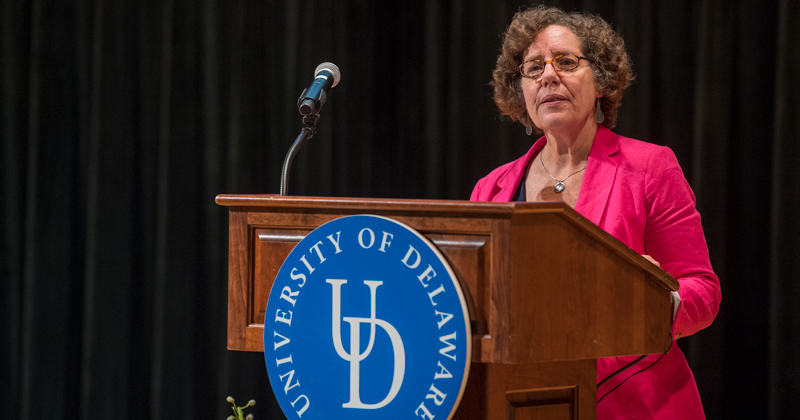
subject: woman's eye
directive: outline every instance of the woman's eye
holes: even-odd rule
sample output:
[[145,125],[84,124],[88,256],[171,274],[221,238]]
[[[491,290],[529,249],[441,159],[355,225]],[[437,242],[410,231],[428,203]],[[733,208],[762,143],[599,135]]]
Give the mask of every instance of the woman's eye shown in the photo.
[[577,60],[571,57],[563,57],[558,60],[558,64],[561,66],[565,67],[569,67],[576,66],[577,64]]
[[541,71],[543,67],[540,63],[530,63],[526,72],[527,73],[536,73]]

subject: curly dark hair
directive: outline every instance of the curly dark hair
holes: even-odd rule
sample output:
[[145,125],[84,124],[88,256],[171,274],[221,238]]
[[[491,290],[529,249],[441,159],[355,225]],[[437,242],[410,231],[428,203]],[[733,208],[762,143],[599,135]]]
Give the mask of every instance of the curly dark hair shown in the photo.
[[524,53],[534,41],[539,32],[551,25],[559,25],[570,29],[579,39],[583,55],[591,60],[590,64],[593,71],[594,79],[601,94],[600,105],[605,118],[603,124],[612,129],[617,123],[617,113],[624,91],[634,79],[632,72],[630,59],[621,36],[606,22],[600,17],[586,13],[567,13],[560,9],[544,5],[539,6],[517,12],[504,35],[503,45],[493,75],[494,99],[501,112],[512,120],[525,124],[530,122],[521,86],[521,76],[516,68],[522,63]]

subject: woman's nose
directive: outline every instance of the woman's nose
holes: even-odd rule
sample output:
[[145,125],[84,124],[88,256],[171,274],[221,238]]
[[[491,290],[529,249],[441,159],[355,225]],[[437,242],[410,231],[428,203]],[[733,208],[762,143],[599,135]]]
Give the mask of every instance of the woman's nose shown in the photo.
[[543,72],[539,80],[543,85],[547,85],[549,83],[558,83],[558,75],[556,70],[552,63],[546,63]]

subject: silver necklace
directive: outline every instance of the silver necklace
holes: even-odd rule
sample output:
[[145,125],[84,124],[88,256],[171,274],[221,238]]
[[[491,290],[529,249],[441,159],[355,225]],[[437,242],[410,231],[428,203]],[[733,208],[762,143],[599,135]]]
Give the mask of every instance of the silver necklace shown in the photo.
[[564,183],[568,178],[572,176],[585,170],[586,169],[586,165],[581,169],[569,175],[561,180],[559,180],[556,178],[548,171],[543,162],[542,155],[543,153],[540,152],[540,161],[543,168],[553,180],[558,181],[554,189],[555,193],[559,194],[563,192],[566,186]]

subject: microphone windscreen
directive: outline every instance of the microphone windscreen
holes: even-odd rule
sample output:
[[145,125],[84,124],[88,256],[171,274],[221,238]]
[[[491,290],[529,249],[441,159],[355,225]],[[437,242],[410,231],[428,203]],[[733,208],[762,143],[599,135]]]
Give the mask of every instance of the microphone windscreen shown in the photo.
[[320,71],[325,70],[331,73],[334,79],[331,87],[335,87],[339,83],[341,76],[340,70],[335,64],[328,62],[324,62],[317,66],[315,70],[314,76],[319,75]]

